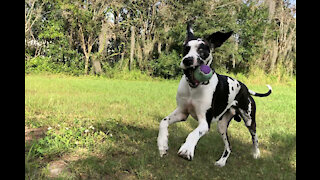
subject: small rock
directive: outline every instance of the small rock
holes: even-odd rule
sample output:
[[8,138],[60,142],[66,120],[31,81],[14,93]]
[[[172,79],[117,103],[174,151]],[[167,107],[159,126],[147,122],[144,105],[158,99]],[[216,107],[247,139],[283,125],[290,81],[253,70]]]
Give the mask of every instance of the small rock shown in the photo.
[[62,160],[57,160],[59,161],[54,161],[49,164],[49,176],[52,177],[58,177],[65,169],[67,165],[67,163]]

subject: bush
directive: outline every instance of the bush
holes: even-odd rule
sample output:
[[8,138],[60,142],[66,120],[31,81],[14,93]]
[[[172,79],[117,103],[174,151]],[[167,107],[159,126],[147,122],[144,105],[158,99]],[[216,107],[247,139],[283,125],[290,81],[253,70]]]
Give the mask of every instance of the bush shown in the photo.
[[161,54],[158,59],[155,59],[151,61],[151,68],[153,69],[152,76],[158,77],[162,77],[168,79],[180,77],[183,73],[179,65],[181,60],[181,58],[179,54],[174,50],[169,54]]
[[25,61],[25,73],[30,73],[32,72],[37,73],[41,72],[58,73],[66,73],[72,75],[79,75],[83,74],[83,68],[79,68],[79,62],[67,63],[57,62],[53,62],[51,58],[49,57],[42,56],[38,56],[38,57],[31,58],[30,60]]
[[54,66],[55,65],[51,62],[49,57],[39,56],[37,57],[35,57],[29,60],[25,61],[25,71],[26,73],[35,72],[43,72],[41,71],[53,72]]

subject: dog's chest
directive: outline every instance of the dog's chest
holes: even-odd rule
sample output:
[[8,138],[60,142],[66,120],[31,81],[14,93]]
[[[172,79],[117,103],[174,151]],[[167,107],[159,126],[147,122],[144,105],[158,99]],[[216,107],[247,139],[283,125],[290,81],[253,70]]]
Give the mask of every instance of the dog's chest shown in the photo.
[[208,85],[202,86],[204,85],[201,85],[196,88],[192,88],[188,85],[187,81],[183,78],[180,83],[179,86],[176,99],[177,101],[178,106],[183,108],[188,113],[196,119],[197,119],[197,114],[202,114],[208,110],[211,106],[212,99],[216,84],[214,80],[215,80],[215,77],[212,77]]

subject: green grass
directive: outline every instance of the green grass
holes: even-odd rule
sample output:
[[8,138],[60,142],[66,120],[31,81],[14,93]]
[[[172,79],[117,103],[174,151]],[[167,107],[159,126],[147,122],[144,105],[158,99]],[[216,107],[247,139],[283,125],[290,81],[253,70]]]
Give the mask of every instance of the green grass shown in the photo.
[[[163,158],[159,156],[156,142],[160,120],[174,110],[176,106],[175,97],[179,81],[175,80],[161,81],[120,80],[91,77],[78,77],[50,75],[25,75],[25,124],[27,128],[38,128],[43,127],[51,129],[41,138],[26,143],[25,162],[25,171],[26,179],[40,179],[49,176],[50,164],[62,159],[66,164],[65,171],[58,176],[63,179],[208,179],[295,179],[296,175],[296,94],[295,83],[284,84],[268,82],[274,88],[271,96],[264,98],[255,97],[257,108],[257,131],[259,138],[261,158],[255,161],[251,154],[251,137],[243,122],[232,121],[228,129],[232,152],[225,167],[221,168],[214,166],[214,162],[220,158],[224,145],[216,129],[216,124],[212,123],[211,132],[200,139],[195,151],[194,161],[187,161],[177,156],[177,152],[187,136],[198,124],[190,116],[186,122],[174,124],[169,127],[169,154]],[[265,92],[269,89],[263,83],[253,83],[240,78],[251,89],[257,92]]]

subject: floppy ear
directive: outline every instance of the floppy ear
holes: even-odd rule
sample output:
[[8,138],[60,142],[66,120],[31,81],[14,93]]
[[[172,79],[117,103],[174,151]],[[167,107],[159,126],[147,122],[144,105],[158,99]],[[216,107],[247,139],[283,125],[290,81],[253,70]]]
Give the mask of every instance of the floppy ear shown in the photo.
[[208,41],[212,44],[214,48],[218,48],[219,47],[232,35],[233,31],[229,31],[231,32],[224,33],[220,32],[216,32],[212,34],[208,37],[207,38]]
[[192,29],[192,22],[188,22],[187,25],[187,31],[186,35],[187,35],[185,43],[186,43],[191,40],[195,40],[196,38],[194,35],[194,33]]

